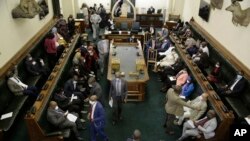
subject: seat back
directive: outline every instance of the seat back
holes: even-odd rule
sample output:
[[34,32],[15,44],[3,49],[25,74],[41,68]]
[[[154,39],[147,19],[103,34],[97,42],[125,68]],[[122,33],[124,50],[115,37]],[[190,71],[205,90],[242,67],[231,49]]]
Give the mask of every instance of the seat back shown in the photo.
[[132,30],[138,30],[139,32],[140,28],[140,23],[138,22],[133,22],[132,26]]
[[148,50],[147,55],[147,67],[151,64],[155,65],[157,61],[157,50],[153,49],[155,50],[150,50],[152,49]]
[[180,15],[176,15],[170,14],[169,15],[168,21],[176,21],[176,22],[180,19]]
[[127,22],[121,22],[120,29],[123,30],[127,30],[128,29],[128,25]]

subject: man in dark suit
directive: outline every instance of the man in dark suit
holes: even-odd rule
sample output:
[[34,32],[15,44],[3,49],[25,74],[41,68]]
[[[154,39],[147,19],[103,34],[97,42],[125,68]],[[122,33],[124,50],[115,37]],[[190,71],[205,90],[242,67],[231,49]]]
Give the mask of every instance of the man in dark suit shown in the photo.
[[122,103],[127,101],[127,81],[123,79],[121,79],[121,75],[120,72],[116,72],[115,75],[116,78],[111,81],[110,92],[110,96],[113,100],[113,107],[112,105],[113,111],[113,125],[116,124],[117,121],[122,119],[121,115],[122,111]]
[[226,85],[218,89],[218,93],[221,95],[226,96],[236,96],[244,90],[246,83],[247,82],[245,78],[243,77],[244,73],[243,71],[238,71],[237,74],[237,76],[231,81]]
[[92,95],[96,95],[99,102],[104,106],[104,97],[102,93],[102,89],[99,83],[97,82],[96,81],[95,77],[90,77],[88,80],[88,84],[90,88],[90,96]]
[[[60,129],[71,129],[74,133],[78,141],[79,140],[83,140],[80,136],[80,135],[77,129],[77,125],[76,122],[78,121],[73,122],[68,119],[67,116],[70,113],[66,112],[65,112],[59,108],[58,107],[56,102],[55,101],[51,101],[49,104],[49,107],[47,111],[47,119],[50,123],[56,127],[58,127]],[[81,129],[83,129],[82,126]]]
[[95,95],[91,95],[89,99],[89,102],[91,105],[90,111],[88,115],[88,119],[90,120],[90,125],[91,137],[91,141],[96,141],[96,135],[102,136],[101,137],[101,139],[105,141],[109,141],[108,137],[107,136],[104,132],[105,120],[105,112],[103,107],[101,103],[97,101],[97,96]]
[[155,8],[154,10],[153,6],[152,6],[148,9],[147,14],[151,14],[155,13]]
[[132,43],[136,43],[137,41],[137,37],[136,39],[134,35],[132,35],[129,39],[128,37],[128,42]]
[[29,53],[26,57],[25,64],[26,69],[30,75],[34,76],[41,75],[46,75],[44,76],[48,75],[48,70],[45,66],[43,59],[39,59],[39,61],[36,61]]
[[72,94],[79,96],[81,98],[83,98],[83,95],[80,91],[78,85],[78,77],[75,73],[73,76],[73,78],[69,79],[64,85],[64,90],[65,96],[70,97],[72,96]]

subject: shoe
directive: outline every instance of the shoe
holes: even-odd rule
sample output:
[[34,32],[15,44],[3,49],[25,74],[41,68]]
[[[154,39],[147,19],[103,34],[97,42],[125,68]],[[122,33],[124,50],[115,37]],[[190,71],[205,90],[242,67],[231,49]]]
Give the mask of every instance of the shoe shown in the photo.
[[86,111],[82,111],[79,113],[84,114],[89,113]]
[[77,140],[79,141],[83,141],[83,138],[79,137],[77,137]]

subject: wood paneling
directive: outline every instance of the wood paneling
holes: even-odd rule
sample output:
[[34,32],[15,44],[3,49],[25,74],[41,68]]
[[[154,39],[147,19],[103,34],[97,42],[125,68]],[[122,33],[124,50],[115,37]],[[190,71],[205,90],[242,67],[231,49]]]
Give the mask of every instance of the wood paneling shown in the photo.
[[40,42],[49,31],[56,23],[56,19],[51,19],[40,31],[24,45],[9,61],[0,69],[0,79],[4,77],[7,71],[15,65],[22,61],[29,52]]

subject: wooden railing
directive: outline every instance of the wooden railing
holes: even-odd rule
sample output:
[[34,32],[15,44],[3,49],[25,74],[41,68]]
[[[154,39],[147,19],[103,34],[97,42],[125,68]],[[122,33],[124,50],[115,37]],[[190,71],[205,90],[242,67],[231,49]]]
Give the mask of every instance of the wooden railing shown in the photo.
[[52,95],[52,93],[56,86],[63,72],[68,61],[70,61],[69,59],[71,55],[74,51],[75,46],[80,36],[78,33],[74,38],[71,44],[69,44],[69,47],[65,48],[65,49],[57,63],[49,77],[47,81],[44,85],[42,91],[41,89],[40,95],[35,103],[31,109],[31,112],[27,114],[25,118],[30,138],[31,141],[44,140],[48,140],[48,138],[52,141],[57,140],[63,140],[62,136],[54,137],[50,137],[47,138],[40,126],[38,122],[40,120],[41,116],[45,110],[46,106],[50,99]]

